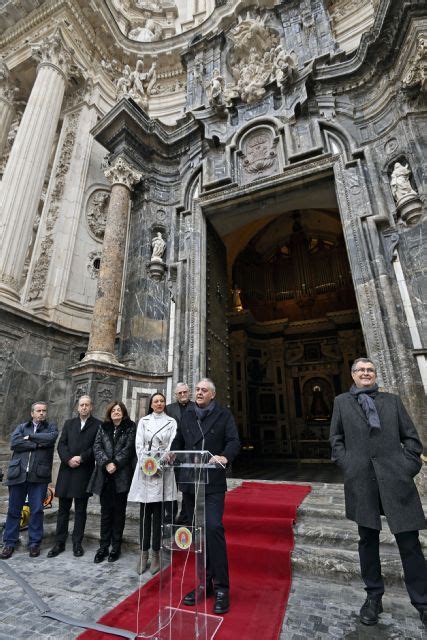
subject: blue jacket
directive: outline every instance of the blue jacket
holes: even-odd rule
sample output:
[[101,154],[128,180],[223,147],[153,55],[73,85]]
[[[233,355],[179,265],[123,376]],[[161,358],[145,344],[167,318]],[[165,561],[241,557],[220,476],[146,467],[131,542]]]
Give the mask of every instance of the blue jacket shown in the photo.
[[13,432],[11,438],[11,447],[13,454],[8,466],[6,485],[15,485],[20,484],[26,481],[37,483],[49,483],[51,480],[51,476],[55,442],[58,435],[58,431],[55,424],[44,421],[40,424],[35,434],[32,420],[17,426]]

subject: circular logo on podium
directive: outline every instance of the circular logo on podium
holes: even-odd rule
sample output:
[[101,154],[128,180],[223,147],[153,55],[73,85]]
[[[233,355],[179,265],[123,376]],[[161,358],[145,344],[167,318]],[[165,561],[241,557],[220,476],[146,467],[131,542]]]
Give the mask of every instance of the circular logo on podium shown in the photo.
[[158,469],[158,465],[157,461],[154,457],[150,456],[144,458],[141,468],[142,472],[147,476],[152,476],[156,473]]
[[191,546],[192,540],[192,534],[190,530],[186,527],[179,527],[175,533],[175,541],[178,547],[183,550],[187,549]]

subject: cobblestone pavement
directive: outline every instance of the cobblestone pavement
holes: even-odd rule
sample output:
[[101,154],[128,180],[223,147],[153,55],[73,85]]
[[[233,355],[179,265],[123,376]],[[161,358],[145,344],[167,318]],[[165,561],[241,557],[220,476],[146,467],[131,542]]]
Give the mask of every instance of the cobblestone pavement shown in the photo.
[[[374,627],[365,627],[357,621],[357,612],[364,600],[364,592],[361,585],[335,584],[326,579],[295,575],[280,640],[320,640],[344,638],[348,640],[418,640],[427,637],[422,628],[417,613],[410,604],[404,590],[397,587],[387,593],[384,599],[384,611],[379,624]],[[52,609],[76,617],[95,621],[138,587],[139,579],[135,572],[136,550],[125,550],[117,563],[93,564],[93,558],[97,545],[93,540],[85,544],[86,555],[77,559],[73,557],[70,544],[65,552],[56,558],[48,559],[46,555],[49,545],[45,545],[39,558],[30,559],[24,545],[20,546],[11,559],[6,562],[22,575]],[[25,640],[29,637],[39,640],[70,640],[76,638],[82,630],[41,616],[21,588],[0,568],[0,640]],[[149,579],[150,575],[146,573],[142,577],[142,585]],[[270,640],[261,634],[259,640]]]

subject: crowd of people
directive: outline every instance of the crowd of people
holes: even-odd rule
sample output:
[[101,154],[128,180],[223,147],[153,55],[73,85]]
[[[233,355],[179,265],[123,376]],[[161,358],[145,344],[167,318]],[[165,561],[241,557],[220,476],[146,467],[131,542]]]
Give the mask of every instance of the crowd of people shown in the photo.
[[[178,514],[178,492],[174,474],[163,474],[159,469],[153,473],[147,471],[147,464],[153,464],[153,456],[171,463],[167,452],[186,449],[211,451],[212,456],[207,462],[218,467],[210,477],[206,498],[206,547],[207,567],[206,596],[215,595],[213,611],[221,615],[229,610],[229,584],[227,554],[224,528],[222,522],[226,484],[225,470],[238,454],[240,446],[236,424],[230,411],[217,405],[215,386],[212,380],[205,378],[196,385],[196,402],[190,401],[190,391],[186,383],[178,383],[175,390],[176,402],[166,406],[166,397],[158,391],[151,396],[147,415],[140,419],[137,426],[129,417],[127,408],[121,400],[110,403],[102,422],[92,415],[93,407],[91,398],[86,395],[80,396],[77,406],[78,416],[65,422],[57,446],[60,464],[55,490],[58,502],[55,542],[46,555],[51,559],[65,551],[69,530],[70,511],[74,500],[74,520],[71,536],[73,553],[76,558],[84,555],[83,543],[89,498],[94,494],[100,497],[100,527],[99,546],[94,557],[94,563],[117,561],[120,557],[128,502],[140,503],[140,549],[136,569],[139,575],[148,570],[154,575],[160,570],[160,556],[162,524],[168,522],[174,525],[192,524],[194,513],[194,487],[185,484],[182,511]],[[43,501],[52,476],[54,449],[58,434],[56,426],[47,419],[48,403],[37,401],[31,406],[31,419],[17,426],[11,437],[12,454],[6,481],[9,488],[9,503],[0,558],[5,560],[11,557],[18,543],[22,507],[28,502],[30,513],[28,532],[29,556],[40,556],[43,533]],[[191,607],[202,592],[190,591],[183,603]]]
[[[101,506],[100,544],[94,558],[94,563],[115,562],[120,556],[128,501],[140,503],[140,552],[136,568],[138,575],[148,570],[153,574],[159,572],[162,526],[165,522],[192,525],[195,511],[195,491],[193,483],[176,483],[174,474],[168,474],[168,487],[163,473],[158,472],[154,455],[170,464],[178,451],[210,451],[208,463],[216,467],[209,475],[204,489],[206,545],[206,581],[185,595],[183,605],[192,606],[206,597],[215,596],[213,612],[221,616],[230,609],[230,584],[223,517],[227,487],[225,469],[239,454],[240,444],[237,428],[232,413],[217,403],[214,382],[206,377],[197,383],[193,402],[187,384],[178,383],[175,392],[176,402],[166,406],[166,397],[158,391],[150,397],[148,413],[135,425],[122,401],[109,404],[103,423],[92,416],[92,400],[87,396],[80,397],[77,408],[78,417],[65,421],[58,444],[58,453],[61,460],[56,487],[59,502],[55,543],[48,553],[51,559],[64,551],[68,534],[70,510],[74,499],[73,552],[76,557],[84,555],[83,542],[89,495],[98,494]],[[376,625],[383,610],[384,581],[381,570],[379,536],[384,515],[396,540],[402,562],[405,584],[412,604],[418,612],[423,625],[427,627],[427,566],[419,538],[419,530],[427,528],[426,520],[414,479],[421,468],[423,447],[414,425],[399,396],[378,390],[376,366],[368,358],[357,358],[351,368],[353,384],[349,391],[335,397],[330,432],[332,458],[343,470],[346,517],[358,524],[360,569],[366,592],[366,599],[359,613],[359,621],[366,625]],[[31,419],[17,426],[11,437],[12,455],[7,473],[9,504],[0,559],[10,559],[18,542],[22,507],[27,499],[30,509],[28,533],[29,556],[38,557],[43,534],[43,502],[51,476],[57,429],[47,418],[47,403],[35,402],[31,408]],[[178,515],[178,488],[182,493],[182,507]]]

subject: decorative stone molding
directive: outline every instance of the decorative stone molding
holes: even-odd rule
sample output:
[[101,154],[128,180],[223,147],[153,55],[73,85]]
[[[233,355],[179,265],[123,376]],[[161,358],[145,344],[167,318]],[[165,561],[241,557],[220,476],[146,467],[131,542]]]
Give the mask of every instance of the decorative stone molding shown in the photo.
[[33,271],[31,285],[27,297],[27,301],[31,301],[40,297],[45,288],[48,271],[53,250],[53,243],[54,243],[52,235],[48,235],[42,240],[38,257]]
[[91,194],[88,200],[86,210],[86,217],[89,230],[91,234],[97,242],[102,242],[104,235],[110,197],[110,191],[98,189]]
[[130,191],[142,178],[142,174],[129,165],[121,156],[111,166],[104,171],[104,174],[111,183],[112,185],[119,184],[126,186]]
[[426,93],[427,91],[427,36],[418,36],[418,38],[415,55],[410,64],[409,70],[403,78],[402,83],[404,89],[409,90],[419,87],[421,92]]
[[39,43],[31,45],[33,56],[39,63],[39,67],[46,65],[54,66],[66,79],[71,70],[76,68],[72,60],[73,51],[71,51],[65,46],[61,30],[58,26],[52,35],[47,37]]
[[12,85],[10,81],[10,73],[8,67],[4,61],[0,61],[0,100],[4,100],[10,103],[13,103],[16,97],[19,92],[19,88],[15,85]]
[[87,270],[91,278],[91,279],[95,279],[99,277],[100,263],[102,254],[102,250],[95,250],[90,252],[88,256],[87,266]]

